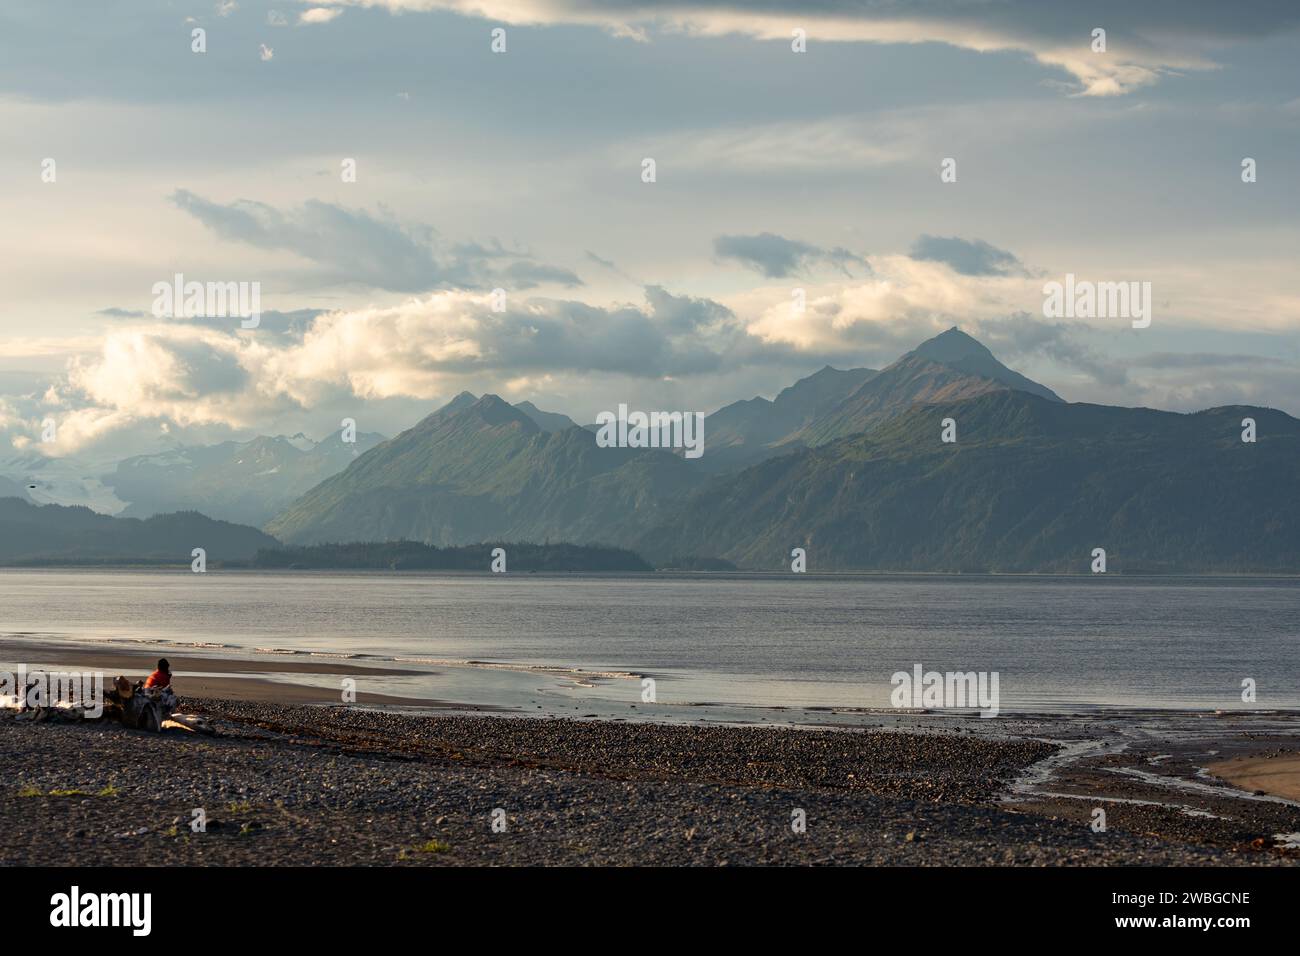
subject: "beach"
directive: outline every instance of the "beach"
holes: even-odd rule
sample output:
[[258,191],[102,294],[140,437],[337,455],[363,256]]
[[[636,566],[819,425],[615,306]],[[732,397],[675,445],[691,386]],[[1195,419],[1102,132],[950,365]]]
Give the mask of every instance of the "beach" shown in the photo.
[[[361,682],[371,676],[397,677],[417,672],[394,666],[375,667],[353,662],[303,657],[266,655],[261,661],[229,656],[201,656],[190,653],[183,657],[185,693],[194,697],[216,697],[246,701],[267,700],[303,704],[332,704],[341,701],[339,680],[345,676]],[[153,669],[159,656],[156,652],[108,646],[99,647],[75,646],[7,639],[0,646],[0,651],[9,658],[26,662],[30,667],[51,670],[63,668],[125,675],[133,679],[145,678]],[[438,707],[438,700],[377,693],[358,688],[355,703],[367,705]],[[303,682],[306,677],[330,678],[328,687]]]
[[1208,772],[1240,789],[1269,794],[1300,802],[1300,755],[1280,749],[1276,752],[1261,756],[1242,757],[1210,765]]
[[[284,675],[301,666],[304,680],[360,673],[367,664],[292,659],[212,663],[239,692],[215,695],[200,673],[178,681],[182,712],[204,716],[214,735],[172,729],[156,735],[104,722],[36,723],[0,714],[0,756],[10,771],[0,793],[0,864],[437,865],[1088,865],[1157,864],[1295,865],[1300,854],[1285,838],[1300,831],[1300,805],[1291,798],[1294,775],[1264,771],[1295,766],[1300,716],[1289,713],[1242,714],[1105,712],[1092,715],[1022,715],[997,719],[904,713],[858,714],[855,723],[828,727],[710,724],[478,714],[451,701],[340,704],[306,683],[291,691]],[[152,663],[147,652],[98,651],[70,660],[67,648],[45,649],[23,646],[24,656],[142,676]],[[196,810],[202,810],[207,829],[192,830]]]

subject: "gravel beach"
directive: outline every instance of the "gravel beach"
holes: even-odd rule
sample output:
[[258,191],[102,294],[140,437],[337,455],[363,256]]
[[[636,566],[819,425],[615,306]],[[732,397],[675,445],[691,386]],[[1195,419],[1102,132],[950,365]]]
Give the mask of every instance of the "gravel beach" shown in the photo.
[[[430,865],[1061,864],[1293,864],[1300,851],[1281,849],[1269,834],[1300,829],[1300,808],[1283,802],[1239,801],[1251,823],[1224,823],[1235,790],[1211,780],[1219,814],[1188,814],[1185,799],[1151,805],[1058,799],[1023,784],[1053,765],[1076,744],[1046,741],[1040,726],[1019,734],[952,727],[915,732],[678,725],[490,716],[415,715],[344,707],[326,708],[242,700],[188,698],[184,710],[208,717],[217,736],[174,730],[155,735],[103,723],[31,723],[0,714],[0,757],[10,771],[0,793],[0,864]],[[1070,764],[1076,787],[1102,777],[1109,800],[1125,800],[1124,787],[1160,789],[1147,781]],[[1108,806],[1111,825],[1097,833],[1089,824],[1092,804]],[[1095,740],[1105,732],[1072,724],[1081,740]],[[193,811],[203,809],[207,832],[192,832]]]

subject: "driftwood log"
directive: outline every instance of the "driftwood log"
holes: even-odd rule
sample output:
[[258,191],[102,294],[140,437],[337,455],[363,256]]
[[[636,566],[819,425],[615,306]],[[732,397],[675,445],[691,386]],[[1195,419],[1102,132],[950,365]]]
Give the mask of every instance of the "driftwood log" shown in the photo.
[[105,693],[104,718],[118,721],[125,726],[157,732],[162,730],[164,722],[170,717],[177,704],[177,700],[170,688],[144,688],[142,682],[138,681],[133,684],[125,677],[119,676],[114,682],[113,687]]
[[142,681],[133,682],[119,675],[104,696],[101,708],[84,701],[68,703],[61,702],[48,705],[30,706],[26,703],[27,695],[13,696],[9,701],[0,701],[0,706],[15,710],[14,719],[22,721],[67,723],[88,720],[111,720],[132,728],[152,731],[173,730],[217,736],[218,731],[207,718],[192,714],[175,713],[179,700],[170,688],[144,688]]

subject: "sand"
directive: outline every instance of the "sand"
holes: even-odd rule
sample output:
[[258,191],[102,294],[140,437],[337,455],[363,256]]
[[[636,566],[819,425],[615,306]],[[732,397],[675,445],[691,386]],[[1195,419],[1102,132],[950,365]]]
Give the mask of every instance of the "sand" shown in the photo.
[[344,659],[330,660],[290,654],[270,654],[261,659],[249,659],[187,655],[182,651],[165,651],[155,648],[140,650],[12,640],[0,641],[0,659],[31,664],[63,664],[114,672],[133,670],[151,672],[160,657],[168,657],[176,674],[203,673],[289,673],[355,675],[394,675],[430,673],[424,670],[401,669],[395,666],[375,666]]
[[1254,792],[1258,791],[1295,801],[1300,802],[1300,752],[1243,757],[1208,765],[1207,772],[1243,790]]
[[[266,655],[266,660],[196,656],[170,651],[83,647],[79,645],[7,640],[0,644],[0,660],[30,665],[47,665],[105,672],[105,676],[123,675],[135,681],[151,673],[159,656],[167,656],[173,668],[173,687],[184,709],[188,697],[213,697],[244,701],[276,701],[288,704],[341,704],[341,687],[318,687],[292,681],[292,675],[337,675],[341,677],[392,676],[432,673],[428,671],[357,663],[349,660],[321,660],[298,655]],[[357,704],[425,708],[461,706],[433,699],[371,693],[358,690]],[[206,676],[215,675],[246,674],[250,677]],[[275,674],[277,679],[260,676]]]

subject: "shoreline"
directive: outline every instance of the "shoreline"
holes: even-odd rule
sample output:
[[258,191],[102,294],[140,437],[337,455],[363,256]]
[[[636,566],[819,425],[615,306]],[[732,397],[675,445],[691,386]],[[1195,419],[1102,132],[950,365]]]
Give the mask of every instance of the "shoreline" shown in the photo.
[[[171,657],[177,696],[337,706],[342,703],[341,686],[299,681],[298,677],[436,678],[456,671],[494,671],[567,680],[575,688],[598,682],[639,679],[647,674],[630,671],[607,671],[569,666],[502,661],[429,659],[335,654],[306,650],[253,649],[222,644],[188,644],[143,640],[41,640],[27,633],[0,638],[0,664],[25,665],[30,670],[103,671],[106,682],[121,673],[133,680],[147,677],[160,657]],[[974,710],[776,704],[768,705],[698,701],[626,708],[588,698],[585,717],[613,721],[677,723],[709,719],[721,724],[743,726],[756,724],[835,729],[884,727],[888,721],[902,722],[914,728],[939,727],[954,721],[969,722],[979,714]],[[973,720],[972,731],[997,735],[1009,724],[1031,722],[1054,724],[1114,719],[1180,722],[1192,720],[1294,719],[1300,727],[1300,709],[1199,709],[1100,704],[1060,710],[1004,708],[998,718]],[[562,713],[533,714],[523,706],[454,700],[442,697],[378,693],[358,689],[355,704],[392,708],[452,710],[467,713],[496,712],[528,717],[568,716]],[[705,718],[698,713],[726,715]]]
[[[643,705],[561,715],[359,690],[355,705],[341,704],[338,678],[418,680],[456,668],[288,652],[233,656],[229,649],[62,643],[25,637],[0,642],[0,654],[41,665],[144,677],[160,653],[172,656],[180,712],[204,716],[216,736],[172,730],[153,735],[102,722],[36,724],[0,710],[0,752],[15,756],[0,798],[0,846],[48,845],[57,824],[91,837],[107,853],[169,853],[186,863],[305,863],[347,861],[321,852],[320,840],[355,841],[347,832],[379,827],[362,858],[374,863],[585,863],[588,851],[605,864],[757,863],[1200,864],[1286,865],[1300,862],[1300,712],[1100,709],[1079,713],[1006,713],[992,721],[972,714],[832,708],[731,709],[678,705],[673,720]],[[256,845],[187,838],[177,820],[212,803],[255,808],[232,816],[266,830]],[[517,844],[480,833],[484,813],[517,807],[531,836]],[[793,840],[786,830],[793,807],[827,822],[818,840]],[[402,857],[423,836],[459,851]],[[0,862],[40,862],[26,850],[0,851]],[[713,843],[680,836],[703,826],[717,832]],[[629,826],[659,837],[628,836]],[[1094,832],[1100,809],[1106,830]]]
[[[511,573],[511,577],[671,578],[745,579],[760,578],[786,579],[831,578],[912,578],[965,580],[976,579],[1030,579],[1035,578],[1102,581],[1108,579],[1151,579],[1163,581],[1202,581],[1246,579],[1300,583],[1300,573],[1273,570],[1247,571],[1210,570],[1196,571],[1112,570],[1103,575],[1070,570],[1004,571],[909,570],[903,569],[813,569],[796,573],[781,568],[724,570],[716,571],[664,568],[647,571],[578,569],[572,570],[518,570]],[[217,572],[262,575],[321,575],[444,576],[494,578],[499,575],[484,570],[448,568],[300,567],[266,567],[240,563],[230,564],[212,561],[208,573]],[[146,563],[77,564],[73,563],[0,564],[0,573],[16,571],[141,572],[147,571],[192,573],[189,560],[172,564]]]
[[[64,666],[76,670],[103,671],[106,682],[120,674],[132,680],[147,678],[159,657],[172,653],[182,665],[174,668],[175,689],[187,698],[226,698],[250,702],[279,701],[284,703],[330,705],[342,702],[340,686],[326,687],[293,680],[274,679],[266,675],[362,677],[371,676],[399,676],[431,673],[407,668],[373,666],[348,660],[331,660],[296,654],[268,654],[265,661],[226,656],[202,656],[191,651],[178,655],[156,646],[148,650],[11,640],[0,642],[0,659],[16,658],[28,664]],[[378,693],[357,689],[356,704],[428,709],[470,706],[428,698]]]
[[[0,753],[21,754],[0,790],[0,864],[150,862],[233,865],[376,864],[537,864],[1284,865],[1300,864],[1300,851],[1279,838],[1300,833],[1300,803],[1242,791],[1205,773],[1206,755],[1231,760],[1278,750],[1297,760],[1297,718],[1184,719],[1172,740],[1164,728],[1124,718],[1010,720],[996,733],[976,727],[991,721],[896,719],[888,727],[831,729],[650,723],[546,717],[444,715],[213,698],[185,698],[185,710],[205,717],[215,736],[173,729],[155,735],[105,723],[33,723],[0,713]],[[187,829],[195,807],[217,823],[203,834]],[[806,815],[805,832],[791,830],[795,810]],[[1105,809],[1106,830],[1094,831],[1096,808]],[[492,831],[497,810],[508,830]]]

